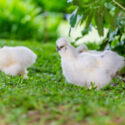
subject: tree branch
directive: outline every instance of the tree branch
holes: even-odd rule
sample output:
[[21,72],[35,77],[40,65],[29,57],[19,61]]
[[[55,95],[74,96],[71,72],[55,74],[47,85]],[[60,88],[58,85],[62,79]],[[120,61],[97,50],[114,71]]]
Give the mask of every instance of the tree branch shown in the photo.
[[125,11],[125,9],[121,4],[114,0],[112,0],[113,2],[123,10]]

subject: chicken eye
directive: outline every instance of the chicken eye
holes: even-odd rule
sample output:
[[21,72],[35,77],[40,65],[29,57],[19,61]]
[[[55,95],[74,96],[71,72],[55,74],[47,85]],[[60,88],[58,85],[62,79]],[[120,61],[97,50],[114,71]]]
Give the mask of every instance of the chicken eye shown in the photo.
[[60,50],[61,49],[65,46],[60,46]]

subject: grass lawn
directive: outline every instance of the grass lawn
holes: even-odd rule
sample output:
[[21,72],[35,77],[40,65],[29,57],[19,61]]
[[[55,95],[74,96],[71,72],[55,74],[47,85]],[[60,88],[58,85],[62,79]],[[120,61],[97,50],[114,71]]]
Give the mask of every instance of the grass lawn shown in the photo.
[[108,86],[101,90],[94,90],[96,89],[89,90],[84,87],[78,87],[74,85],[68,84],[63,77],[61,68],[60,63],[60,57],[56,51],[56,47],[55,43],[45,43],[45,44],[34,42],[27,41],[25,42],[17,41],[19,42],[2,40],[0,42],[0,46],[9,45],[15,46],[16,45],[23,45],[28,47],[34,51],[38,56],[37,62],[33,66],[29,68],[29,79],[25,80],[21,77],[16,77],[6,76],[4,73],[0,72],[0,125],[120,125],[125,125],[125,83],[120,79],[114,79],[111,83],[120,83],[115,86]]

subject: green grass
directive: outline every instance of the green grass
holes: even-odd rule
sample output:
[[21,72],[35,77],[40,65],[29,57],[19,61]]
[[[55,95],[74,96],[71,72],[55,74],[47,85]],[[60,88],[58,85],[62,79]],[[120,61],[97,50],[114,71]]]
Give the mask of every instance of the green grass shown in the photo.
[[73,85],[67,83],[63,77],[61,68],[60,63],[60,57],[56,51],[56,47],[54,43],[44,43],[46,44],[28,41],[24,42],[20,42],[1,40],[0,42],[0,46],[9,45],[15,46],[16,45],[23,45],[28,47],[34,51],[38,56],[37,62],[33,66],[29,68],[29,79],[25,80],[20,76],[14,77],[8,76],[1,72],[0,75],[0,125],[84,125],[82,124],[89,125],[114,125],[125,124],[125,84],[121,79],[115,78],[111,83],[120,83],[114,87],[109,85],[103,89],[98,91],[94,89],[90,90],[84,87],[80,87]]

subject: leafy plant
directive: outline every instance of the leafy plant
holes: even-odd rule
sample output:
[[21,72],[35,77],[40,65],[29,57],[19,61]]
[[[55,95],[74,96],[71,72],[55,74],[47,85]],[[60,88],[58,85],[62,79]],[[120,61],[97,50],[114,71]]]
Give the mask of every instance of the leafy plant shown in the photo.
[[[119,0],[118,2],[115,0],[92,0],[94,1],[88,0],[70,0],[70,6],[69,10],[71,10],[71,7],[76,9],[74,10],[70,18],[70,23],[71,27],[75,27],[75,24],[79,23],[79,25],[83,24],[83,23],[85,24],[85,28],[81,32],[82,37],[87,34],[91,29],[92,25],[93,26],[97,29],[99,35],[102,36],[104,35],[104,28],[110,29],[109,30],[109,31],[105,40],[104,40],[100,49],[104,49],[108,44],[108,42],[111,48],[113,43],[112,42],[117,41],[116,38],[120,44],[123,41],[125,41],[124,35],[125,29],[125,4],[124,0]],[[80,17],[79,21],[77,21],[78,14]],[[111,42],[112,44],[110,44]]]

